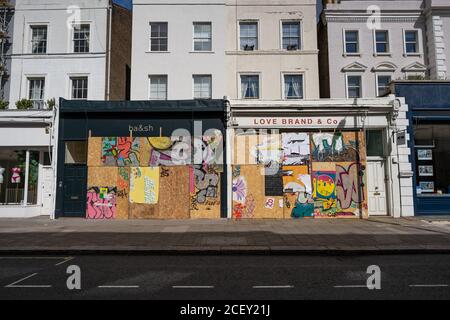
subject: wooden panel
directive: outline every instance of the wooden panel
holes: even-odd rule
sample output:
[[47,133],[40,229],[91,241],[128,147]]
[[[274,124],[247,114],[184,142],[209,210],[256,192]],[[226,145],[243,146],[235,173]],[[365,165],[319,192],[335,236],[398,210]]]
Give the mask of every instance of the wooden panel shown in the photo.
[[129,186],[130,178],[130,168],[117,168],[118,172],[117,189],[117,196],[116,200],[117,206],[116,219],[122,220],[129,219],[129,198],[130,184]]
[[190,168],[190,217],[193,219],[220,219],[221,203],[221,199],[220,195],[221,189],[220,185],[221,177],[220,170],[214,166],[210,166],[206,167],[197,165]]
[[116,167],[88,167],[88,187],[116,187],[117,183],[118,175],[118,171]]
[[190,201],[189,178],[189,166],[180,166],[178,167],[161,167],[160,190],[160,199],[158,204],[159,208],[158,216],[162,219],[190,219]]
[[88,149],[87,164],[89,167],[94,166],[103,166],[102,157],[102,138],[100,137],[92,137],[88,139]]

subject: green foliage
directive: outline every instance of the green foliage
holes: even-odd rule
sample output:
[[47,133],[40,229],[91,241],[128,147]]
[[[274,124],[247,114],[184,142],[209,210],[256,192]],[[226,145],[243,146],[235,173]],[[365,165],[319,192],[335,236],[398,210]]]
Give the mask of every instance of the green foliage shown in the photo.
[[25,110],[32,109],[33,107],[33,102],[30,100],[26,99],[22,99],[18,101],[17,100],[16,105],[17,109],[21,110]]
[[0,110],[6,110],[8,107],[9,103],[8,101],[0,100]]
[[47,103],[47,107],[49,110],[53,110],[56,104],[56,102],[55,98],[54,98],[47,100],[46,105]]
[[[29,177],[28,181],[29,185],[36,185],[38,182],[38,178],[39,164],[38,160],[39,154],[36,152],[30,152],[29,174]],[[19,163],[18,167],[22,170],[21,171],[25,176],[26,166],[26,151],[16,151],[17,157]]]

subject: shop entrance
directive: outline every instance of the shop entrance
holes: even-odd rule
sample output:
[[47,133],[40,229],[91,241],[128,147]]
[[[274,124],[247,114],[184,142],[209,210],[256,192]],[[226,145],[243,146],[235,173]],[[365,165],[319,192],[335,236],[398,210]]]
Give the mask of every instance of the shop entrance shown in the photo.
[[369,215],[374,216],[387,216],[387,204],[386,185],[386,181],[385,160],[372,160],[368,159],[367,166],[368,180],[368,207]]

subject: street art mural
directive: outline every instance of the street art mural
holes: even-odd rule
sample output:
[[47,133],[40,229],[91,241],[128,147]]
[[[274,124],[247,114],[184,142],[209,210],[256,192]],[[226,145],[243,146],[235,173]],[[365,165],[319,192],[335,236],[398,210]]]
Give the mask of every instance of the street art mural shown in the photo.
[[235,179],[233,180],[232,193],[233,205],[232,214],[234,219],[250,219],[254,217],[254,213],[256,206],[254,196],[248,192],[248,188],[247,181],[245,177],[240,175],[241,171],[241,167],[236,165],[233,169],[233,174],[232,174]]
[[132,167],[130,175],[130,202],[138,204],[158,204],[159,192],[160,167]]
[[149,166],[171,166],[186,165],[190,164],[191,160],[191,146],[190,137],[185,137],[181,136],[179,137],[155,137],[147,138],[148,142],[151,146]]
[[116,216],[116,197],[117,189],[109,187],[91,187],[87,192],[87,196],[86,219],[114,219]]
[[290,216],[293,218],[297,218],[314,217],[314,202],[312,198],[312,186],[311,177],[308,172],[310,167],[304,165],[302,166],[283,166],[283,191],[285,194],[285,205],[288,210],[290,210]]
[[220,217],[220,203],[221,205],[220,196],[220,168],[217,166],[211,166],[204,164],[206,165],[197,165],[191,166],[190,177],[191,208],[191,215],[195,215],[197,217],[203,217],[211,215],[218,217]]
[[368,207],[365,203],[365,197],[363,188],[361,186],[361,180],[363,172],[360,164],[356,163],[336,163],[336,187],[337,209],[338,216],[360,216],[361,207]]
[[262,135],[258,137],[258,142],[253,148],[252,146],[251,154],[254,158],[257,164],[276,166],[281,162],[282,156],[282,151],[280,138],[280,134],[272,134],[270,135]]
[[336,197],[336,186],[335,182],[336,176],[336,167],[334,163],[313,163],[312,181],[313,187],[313,197],[315,204],[315,216],[319,217],[324,216],[332,217],[336,215],[337,206]]
[[312,134],[311,142],[312,144],[312,161],[325,162],[343,162],[358,161],[359,156],[358,147],[359,143],[358,138],[358,134],[354,132],[340,132],[338,133],[316,133]]
[[122,137],[104,137],[102,140],[102,162],[107,166],[117,166],[121,167],[126,166],[139,166],[140,164],[139,158],[140,150],[140,145],[141,141],[140,138]]
[[308,133],[282,133],[282,165],[308,165],[310,158],[310,137]]

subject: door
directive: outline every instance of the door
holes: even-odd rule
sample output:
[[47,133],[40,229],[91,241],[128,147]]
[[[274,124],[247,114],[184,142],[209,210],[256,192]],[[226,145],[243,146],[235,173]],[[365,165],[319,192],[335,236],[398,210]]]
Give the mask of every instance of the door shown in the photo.
[[87,167],[84,165],[65,165],[64,170],[63,193],[63,211],[62,216],[67,217],[86,217],[86,199],[87,177]]
[[53,198],[54,200],[53,190],[54,176],[52,167],[42,167],[41,189],[42,205],[41,215],[51,215],[53,210]]
[[368,203],[369,215],[376,216],[387,215],[387,206],[386,183],[386,179],[385,160],[381,160],[377,161],[367,161],[367,169],[368,175],[367,179],[368,185]]

